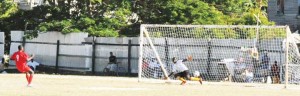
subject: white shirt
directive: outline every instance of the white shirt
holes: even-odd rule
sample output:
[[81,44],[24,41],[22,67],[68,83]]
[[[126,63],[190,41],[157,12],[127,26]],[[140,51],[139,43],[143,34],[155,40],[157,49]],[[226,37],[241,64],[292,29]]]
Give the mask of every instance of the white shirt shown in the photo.
[[183,60],[179,60],[174,64],[172,72],[182,72],[186,70],[188,70],[188,67],[187,69],[186,65],[183,64]]
[[149,66],[151,67],[149,68],[161,67],[159,66],[161,65],[156,62],[150,62]]
[[31,62],[33,61],[29,61],[27,64],[29,65],[27,66],[31,66],[35,69],[37,68],[35,67],[39,65],[39,63],[35,61]]

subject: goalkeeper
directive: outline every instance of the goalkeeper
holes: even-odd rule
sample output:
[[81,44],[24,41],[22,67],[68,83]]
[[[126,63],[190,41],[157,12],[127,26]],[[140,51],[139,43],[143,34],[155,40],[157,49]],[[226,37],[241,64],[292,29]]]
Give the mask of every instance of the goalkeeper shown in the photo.
[[[202,83],[202,79],[199,75],[199,77],[190,77],[189,75],[189,71],[187,67],[185,67],[187,66],[183,64],[183,62],[190,61],[192,60],[192,56],[188,56],[187,59],[179,60],[178,61],[176,57],[171,58],[173,59],[172,60],[174,64],[172,72],[168,75],[168,77],[172,76],[174,74],[175,79],[176,78],[180,78],[178,79],[183,82],[180,84],[183,85],[186,83],[186,79],[189,80],[195,81],[199,81],[201,85]],[[176,74],[175,74],[173,73],[177,72]]]

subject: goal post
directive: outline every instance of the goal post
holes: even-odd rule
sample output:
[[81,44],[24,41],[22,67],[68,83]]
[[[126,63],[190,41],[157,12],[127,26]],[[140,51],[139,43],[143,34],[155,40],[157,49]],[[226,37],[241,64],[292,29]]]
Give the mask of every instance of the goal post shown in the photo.
[[166,77],[167,80],[169,80],[169,79],[166,69],[165,69],[163,64],[162,63],[161,59],[158,53],[157,52],[157,51],[153,44],[151,38],[150,40],[149,33],[148,34],[147,30],[143,30],[144,33],[142,35],[144,34],[146,38],[149,43],[150,46],[154,53],[156,60],[157,58],[157,63],[158,63],[163,73],[164,77]]
[[[289,40],[290,42],[289,37],[292,37],[290,36],[289,36],[291,32],[290,31],[289,27],[286,28],[287,33],[286,34],[288,35],[286,35],[285,50],[285,70],[288,70],[289,60],[289,54],[288,56],[289,50]],[[283,74],[285,74],[285,84],[284,82],[285,86],[284,88],[288,88],[288,80],[289,82],[288,77],[288,71],[287,71]]]
[[[263,26],[231,25],[170,25],[148,24],[142,24],[140,30],[139,70],[138,74],[139,81],[148,80],[164,80],[164,77],[170,73],[173,67],[172,57],[176,57],[180,59],[184,59],[189,55],[193,56],[193,60],[185,62],[184,63],[188,68],[191,76],[199,75],[206,81],[224,81],[242,83],[269,83],[279,78],[282,84],[286,79],[289,83],[290,75],[291,73],[286,74],[282,72],[290,72],[289,69],[286,69],[285,64],[289,68],[296,68],[287,65],[294,63],[298,58],[299,52],[295,42],[289,35],[290,33],[288,26]],[[277,73],[272,68],[276,60],[279,72],[280,77],[276,77]],[[168,79],[175,80],[174,76]]]

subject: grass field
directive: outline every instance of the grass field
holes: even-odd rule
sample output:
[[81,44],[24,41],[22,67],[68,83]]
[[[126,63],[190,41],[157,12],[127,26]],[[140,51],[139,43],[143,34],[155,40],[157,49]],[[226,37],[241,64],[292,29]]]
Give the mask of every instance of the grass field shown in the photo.
[[27,87],[26,85],[25,74],[0,74],[0,96],[300,96],[300,85],[292,85],[287,89],[283,89],[283,85],[277,84],[247,84],[225,83],[212,83],[206,82],[202,85],[195,82],[190,82],[184,86],[179,85],[179,82],[175,82],[170,84],[162,83],[138,83],[137,78],[121,77],[112,77],[90,76],[59,75],[35,74],[33,81],[32,87]]

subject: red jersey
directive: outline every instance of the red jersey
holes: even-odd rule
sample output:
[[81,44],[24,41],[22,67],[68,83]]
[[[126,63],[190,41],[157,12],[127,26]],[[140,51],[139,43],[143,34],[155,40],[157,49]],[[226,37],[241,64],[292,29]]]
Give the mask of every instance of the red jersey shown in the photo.
[[15,52],[12,56],[11,59],[15,61],[17,69],[21,72],[28,72],[29,71],[28,68],[27,62],[28,56],[25,52],[21,51],[19,51]]

